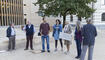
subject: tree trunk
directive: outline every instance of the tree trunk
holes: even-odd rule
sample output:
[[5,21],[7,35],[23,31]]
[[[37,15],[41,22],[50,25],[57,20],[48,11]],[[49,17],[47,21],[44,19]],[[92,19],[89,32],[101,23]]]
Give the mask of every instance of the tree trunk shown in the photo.
[[73,22],[73,15],[71,13],[70,18],[70,22]]
[[82,18],[80,17],[77,18],[79,19],[77,20],[82,21]]
[[66,15],[64,15],[63,18],[63,28],[64,28],[66,21]]

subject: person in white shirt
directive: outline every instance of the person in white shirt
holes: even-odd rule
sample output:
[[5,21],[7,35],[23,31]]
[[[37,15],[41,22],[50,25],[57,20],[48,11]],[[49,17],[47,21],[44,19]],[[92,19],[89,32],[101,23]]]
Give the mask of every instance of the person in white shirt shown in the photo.
[[[67,22],[66,23],[66,24],[64,28],[64,33],[71,34],[72,33],[72,29],[70,24]],[[68,40],[64,40],[64,44],[66,45],[67,51],[66,50],[65,54],[69,54],[70,46],[72,43],[72,42]]]
[[7,37],[9,38],[8,51],[13,50],[15,50],[15,39],[16,33],[14,28],[14,24],[12,23],[10,23],[10,25],[7,30]]

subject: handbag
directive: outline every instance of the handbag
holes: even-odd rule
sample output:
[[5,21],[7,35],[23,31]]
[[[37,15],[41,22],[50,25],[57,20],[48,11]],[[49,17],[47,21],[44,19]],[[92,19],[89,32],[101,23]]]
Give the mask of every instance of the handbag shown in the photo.
[[41,36],[41,34],[42,33],[38,32],[38,36]]

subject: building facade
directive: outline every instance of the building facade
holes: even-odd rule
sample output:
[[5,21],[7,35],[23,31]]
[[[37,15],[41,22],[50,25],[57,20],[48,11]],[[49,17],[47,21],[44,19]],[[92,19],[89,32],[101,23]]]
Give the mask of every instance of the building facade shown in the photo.
[[[96,10],[93,15],[92,18],[95,24],[105,24],[105,0],[97,0],[97,2],[89,5],[90,6],[95,9],[96,9]],[[74,23],[78,20],[77,16],[74,15],[73,18],[74,21],[72,22]],[[70,21],[70,16],[67,16],[67,21]],[[83,18],[82,17],[82,22],[85,23],[86,23],[85,19]]]
[[[38,15],[40,14],[36,13],[38,12],[39,6],[37,4],[36,7],[33,3],[37,2],[37,0],[23,0],[24,6],[23,8],[24,12],[24,19],[25,23],[27,21],[32,21],[30,22],[36,26],[37,26],[41,25],[39,24],[42,23],[42,17]],[[50,25],[53,25],[54,24],[56,19],[58,19],[58,17],[54,18],[56,17],[47,17],[45,18]]]
[[97,1],[94,5],[94,7],[96,10],[93,17],[95,22],[98,23],[105,23],[105,0],[97,0]]
[[[0,0],[0,26],[8,26],[10,22],[14,22],[16,24],[14,25],[19,25],[26,24],[26,20],[27,22],[28,20],[32,22],[32,24],[36,25],[34,26],[39,26],[42,21],[42,17],[38,15],[38,12],[37,14],[39,7],[38,5],[36,6],[35,7],[33,3],[37,2],[37,0]],[[105,23],[105,0],[98,0],[96,1],[98,2],[94,3],[93,8],[97,9],[96,10],[94,14],[93,15],[93,19],[95,23]],[[59,18],[51,17],[46,17],[46,19],[51,25],[54,24],[56,19],[61,19],[62,21],[62,18],[57,17]],[[77,21],[78,18],[74,15],[73,19],[74,21],[73,20],[74,24],[76,20]],[[70,16],[67,16],[67,21],[70,21]],[[85,22],[85,19],[81,20],[84,22]]]
[[0,26],[7,26],[10,25],[8,24],[12,22],[16,25],[19,25],[24,24],[23,13],[23,0],[0,0]]

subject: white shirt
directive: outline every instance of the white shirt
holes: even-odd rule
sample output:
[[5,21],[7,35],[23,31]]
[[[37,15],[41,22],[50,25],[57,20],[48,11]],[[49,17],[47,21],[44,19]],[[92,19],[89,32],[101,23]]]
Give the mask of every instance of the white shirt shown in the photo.
[[68,24],[66,26],[65,24],[64,31],[65,32],[72,33],[71,26],[72,25]]
[[16,35],[15,29],[12,27],[11,28],[11,33],[12,37],[14,35]]
[[65,33],[68,29],[68,25],[65,25],[64,30]]
[[[26,30],[26,26],[24,26],[23,30],[25,31]],[[31,26],[32,25],[28,25],[29,29]],[[33,26],[34,30],[34,34],[35,32],[35,28]]]

